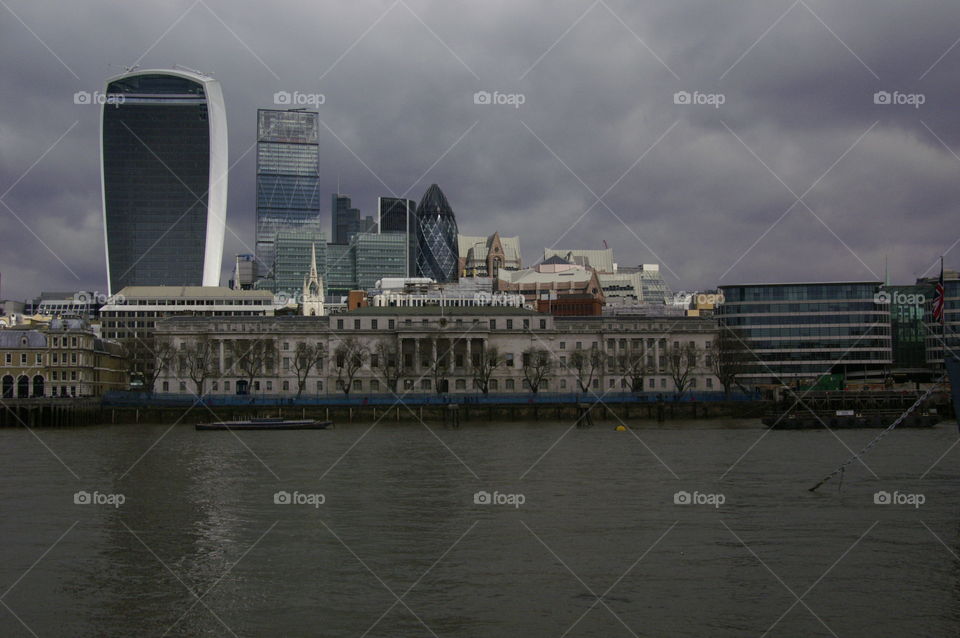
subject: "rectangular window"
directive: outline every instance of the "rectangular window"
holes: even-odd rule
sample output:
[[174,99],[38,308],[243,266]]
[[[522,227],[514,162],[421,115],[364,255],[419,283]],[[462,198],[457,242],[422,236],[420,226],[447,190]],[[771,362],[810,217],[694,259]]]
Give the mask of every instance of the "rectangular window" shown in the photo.
[[268,391],[272,391],[273,387],[272,386],[272,380],[267,380],[266,383],[266,390]]
[[337,322],[337,329],[342,330],[344,327],[344,320],[342,319],[338,319]]
[[505,363],[506,367],[514,367],[514,354],[512,353],[506,353],[505,356]]
[[546,329],[546,320],[544,319],[540,319],[539,321],[539,325],[540,329]]
[[494,319],[490,319],[489,322],[489,326],[490,330],[495,330],[496,328],[496,320]]
[[21,353],[20,360],[21,365],[26,365],[27,361],[27,354],[25,353]]
[[508,319],[507,322],[507,329],[513,329],[513,321],[512,319]]
[[394,319],[390,319],[389,321],[388,319],[388,329],[390,330],[394,330],[395,328],[395,321]]
[[523,319],[523,328],[525,329],[529,329],[530,327],[530,323],[529,319]]
[[375,330],[378,329],[378,320],[374,319],[372,320],[371,321],[371,329]]
[[42,355],[38,353],[35,356],[35,364],[39,367],[42,363]]
[[361,326],[361,320],[359,319],[355,319],[354,322],[354,329],[359,330]]
[[[12,356],[10,353],[6,353],[5,356],[5,364],[7,365],[11,365],[12,363]],[[56,355],[54,355],[54,361],[56,361]]]

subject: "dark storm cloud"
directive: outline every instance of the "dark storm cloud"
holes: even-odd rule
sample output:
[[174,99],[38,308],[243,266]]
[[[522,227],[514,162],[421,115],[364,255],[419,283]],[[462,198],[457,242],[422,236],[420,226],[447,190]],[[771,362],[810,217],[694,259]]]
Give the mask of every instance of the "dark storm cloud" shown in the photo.
[[[324,205],[338,183],[367,214],[373,214],[377,195],[407,193],[417,200],[432,181],[444,188],[465,233],[521,235],[525,261],[534,262],[545,246],[598,247],[607,239],[621,264],[662,261],[678,289],[748,281],[856,279],[882,276],[885,256],[894,279],[906,282],[923,273],[959,237],[960,131],[955,114],[960,45],[960,6],[953,2],[625,2],[313,2],[41,3],[6,0],[10,10],[0,7],[0,64],[3,92],[0,120],[0,192],[15,214],[1,206],[3,297],[24,298],[45,289],[104,288],[97,107],[73,104],[74,91],[101,89],[106,78],[137,60],[146,68],[179,64],[213,73],[223,86],[229,122],[231,162],[225,274],[236,252],[253,252],[255,110],[271,106],[277,90],[322,92],[321,175]],[[873,104],[877,90],[926,96],[922,107]],[[523,94],[522,106],[474,104],[474,91]],[[677,91],[724,95],[722,106],[674,104]],[[946,262],[959,267],[955,249]]]

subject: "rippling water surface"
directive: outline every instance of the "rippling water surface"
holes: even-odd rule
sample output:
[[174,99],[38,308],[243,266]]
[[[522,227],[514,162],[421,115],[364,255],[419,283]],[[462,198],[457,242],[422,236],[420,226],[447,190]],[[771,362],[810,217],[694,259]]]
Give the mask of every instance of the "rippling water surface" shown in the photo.
[[[754,422],[711,421],[638,426],[633,432],[615,432],[610,425],[571,431],[567,423],[471,423],[456,431],[388,423],[303,432],[195,432],[191,426],[105,426],[86,429],[0,430],[0,636],[336,636],[762,636],[944,636],[960,634],[960,549],[958,499],[960,448],[955,424],[895,432],[844,475],[813,494],[807,489],[878,431],[768,432]],[[901,500],[922,494],[923,505],[876,505],[873,497],[880,489]],[[79,489],[101,499],[122,493],[123,505],[73,503]],[[674,504],[678,490],[723,505]],[[479,490],[523,505],[474,503]],[[323,504],[275,504],[276,492]]]

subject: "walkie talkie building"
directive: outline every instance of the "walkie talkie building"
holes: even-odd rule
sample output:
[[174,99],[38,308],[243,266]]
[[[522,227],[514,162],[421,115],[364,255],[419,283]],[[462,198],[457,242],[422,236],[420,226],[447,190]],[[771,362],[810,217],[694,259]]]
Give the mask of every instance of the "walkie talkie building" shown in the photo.
[[219,285],[225,229],[228,161],[227,128],[222,89],[217,81],[200,73],[178,70],[137,70],[108,80],[101,116],[101,168],[108,286],[111,293],[130,285],[195,285],[214,286]]
[[452,208],[437,184],[432,184],[425,193],[417,209],[417,227],[416,231],[417,243],[417,270],[419,276],[432,278],[439,283],[454,282],[458,280],[458,228]]

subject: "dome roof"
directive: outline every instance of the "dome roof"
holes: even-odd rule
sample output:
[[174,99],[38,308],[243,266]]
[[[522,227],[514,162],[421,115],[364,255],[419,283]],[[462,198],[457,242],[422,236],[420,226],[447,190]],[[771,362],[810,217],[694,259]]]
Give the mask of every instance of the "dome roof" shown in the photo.
[[454,216],[453,211],[446,197],[438,185],[434,183],[427,190],[423,196],[418,206],[417,211],[417,215],[429,215]]

